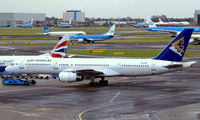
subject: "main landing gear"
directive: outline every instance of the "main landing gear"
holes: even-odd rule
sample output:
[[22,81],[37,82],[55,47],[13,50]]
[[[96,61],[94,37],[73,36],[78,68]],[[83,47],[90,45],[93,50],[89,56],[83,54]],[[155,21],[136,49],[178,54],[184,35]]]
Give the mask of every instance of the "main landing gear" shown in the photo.
[[103,76],[99,82],[95,82],[93,79],[89,84],[89,86],[93,87],[96,86],[107,86],[108,84],[108,80],[105,80],[105,78]]

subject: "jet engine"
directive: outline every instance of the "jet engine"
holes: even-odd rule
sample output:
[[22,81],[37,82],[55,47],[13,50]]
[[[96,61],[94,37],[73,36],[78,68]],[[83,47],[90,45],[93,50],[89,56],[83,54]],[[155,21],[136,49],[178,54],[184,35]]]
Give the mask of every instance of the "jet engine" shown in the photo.
[[82,39],[78,39],[78,42],[83,43],[85,41]]
[[83,79],[84,78],[80,75],[75,74],[77,73],[69,72],[60,72],[59,75],[59,80],[63,82],[73,82],[82,81]]

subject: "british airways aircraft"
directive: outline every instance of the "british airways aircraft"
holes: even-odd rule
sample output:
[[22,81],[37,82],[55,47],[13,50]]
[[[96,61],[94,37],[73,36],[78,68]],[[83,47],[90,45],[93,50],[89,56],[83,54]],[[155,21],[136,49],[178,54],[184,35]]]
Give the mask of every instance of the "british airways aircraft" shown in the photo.
[[69,41],[68,40],[66,37],[63,37],[57,44],[51,52],[44,54],[36,56],[0,56],[0,72],[4,72],[6,67],[15,60],[19,59],[23,59],[32,58],[32,59],[37,58],[52,58],[52,57],[56,58],[60,57],[64,58],[62,57],[67,57],[66,55],[67,49],[68,45],[67,47]]
[[94,43],[94,41],[100,41],[113,38],[114,36],[115,29],[115,25],[113,25],[106,34],[100,35],[74,35],[70,36],[70,40],[78,40],[78,42],[81,42]]
[[[104,77],[120,77],[125,76],[129,77],[144,76],[148,76],[165,73],[171,72],[184,69],[192,66],[192,65],[197,62],[193,61],[187,62],[182,62],[182,59],[186,51],[193,29],[184,29],[157,57],[150,59],[135,59],[103,58],[71,58],[67,59],[59,58],[41,58],[21,60],[17,60],[10,64],[5,70],[12,73],[15,72],[19,73],[36,74],[59,74],[59,80],[63,82],[77,82],[86,79],[92,81],[88,84],[91,86],[101,85],[104,86],[108,84],[108,81]],[[99,78],[102,79],[98,82],[95,82],[95,78]]]

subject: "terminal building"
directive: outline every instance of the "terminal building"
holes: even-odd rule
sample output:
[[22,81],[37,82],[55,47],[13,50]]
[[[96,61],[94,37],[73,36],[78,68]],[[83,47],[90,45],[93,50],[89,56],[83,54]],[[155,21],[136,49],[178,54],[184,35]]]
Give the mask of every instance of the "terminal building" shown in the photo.
[[195,10],[194,20],[197,25],[200,25],[200,10]]
[[63,21],[68,22],[66,21],[70,22],[68,21],[77,22],[85,22],[85,13],[80,10],[67,10],[67,11],[63,13]]
[[18,24],[23,24],[29,22],[33,19],[33,21],[38,23],[43,22],[44,22],[46,17],[45,13],[0,13],[0,23],[1,25],[5,24],[3,25]]

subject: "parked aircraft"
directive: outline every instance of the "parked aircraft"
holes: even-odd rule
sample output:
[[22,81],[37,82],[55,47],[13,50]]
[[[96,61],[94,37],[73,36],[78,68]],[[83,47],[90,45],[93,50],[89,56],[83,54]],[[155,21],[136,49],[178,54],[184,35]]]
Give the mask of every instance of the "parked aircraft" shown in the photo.
[[145,22],[148,24],[148,28],[146,28],[146,30],[151,31],[157,31],[166,32],[175,33],[180,32],[184,29],[194,29],[193,33],[194,32],[195,33],[200,33],[200,27],[157,27],[155,23],[150,19],[149,19]]
[[74,35],[70,36],[70,40],[78,40],[78,42],[83,42],[94,43],[94,41],[100,41],[113,38],[114,36],[115,29],[115,25],[113,25],[106,34],[100,35]]
[[18,24],[13,24],[9,26],[14,27],[28,28],[32,28],[33,26],[33,20],[32,18],[30,23]]
[[175,24],[177,24],[185,26],[189,25],[190,23],[186,21],[176,22],[171,22],[167,17],[166,20],[168,23]]
[[200,36],[200,27],[157,27],[151,19],[147,19],[146,23],[147,23],[149,27],[147,28],[146,29],[146,30],[151,31],[160,32],[164,32],[171,33],[172,35],[172,37],[174,37],[180,33],[183,29],[192,29],[194,30],[189,43],[191,43],[200,44],[200,38],[199,40]]
[[72,24],[70,19],[69,23],[67,22],[62,22],[58,25],[61,27],[72,27]]
[[56,58],[60,57],[64,57],[66,56],[67,46],[69,41],[68,40],[66,37],[63,37],[57,44],[51,52],[44,54],[36,56],[28,56],[30,55],[22,56],[0,56],[0,72],[4,72],[6,67],[15,60],[19,59],[23,59],[32,58],[32,59],[37,58],[37,59],[42,58],[52,58],[52,57]]
[[[104,79],[107,77],[125,76],[129,77],[144,76],[153,75],[171,72],[179,70],[190,67],[195,63],[195,61],[185,62],[181,62],[184,55],[186,51],[193,29],[184,29],[157,57],[150,59],[133,59],[103,58],[71,58],[67,59],[57,58],[32,58],[24,60],[19,59],[15,61],[9,66],[5,70],[9,72],[14,72],[32,74],[59,74],[60,81],[65,82],[76,82],[81,81],[88,78],[91,82],[88,84],[91,86],[102,85],[104,86],[108,84],[108,81]],[[99,78],[102,79],[98,82],[95,82],[95,78]]]
[[69,34],[70,36],[73,35],[86,35],[86,33],[82,31],[63,31],[51,32],[45,24],[44,26],[44,33],[42,34],[49,36],[59,37],[61,39],[65,34]]
[[[160,27],[163,26],[168,27],[171,26],[169,27],[175,26],[173,27],[177,26],[175,27],[180,26],[178,27],[183,26],[189,25],[189,22],[185,21],[181,22],[172,22],[168,19],[166,17],[166,22],[162,21],[159,17],[159,22],[155,22],[153,23],[157,26],[155,27],[159,26]],[[139,23],[135,25],[137,26],[134,26],[138,28],[141,27],[148,27],[149,24],[152,24],[150,23],[145,22],[148,21],[146,20],[151,18],[146,18],[148,19],[145,19],[143,23]]]

